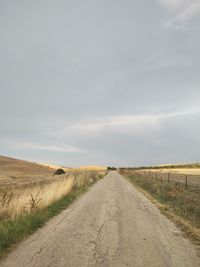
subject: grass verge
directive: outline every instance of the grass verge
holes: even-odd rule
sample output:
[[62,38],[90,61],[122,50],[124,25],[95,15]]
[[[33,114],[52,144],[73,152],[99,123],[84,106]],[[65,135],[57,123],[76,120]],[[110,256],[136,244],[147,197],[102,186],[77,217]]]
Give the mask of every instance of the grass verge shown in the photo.
[[75,189],[67,195],[63,197],[59,200],[53,203],[47,207],[42,209],[37,210],[34,212],[29,214],[25,214],[14,219],[10,219],[2,221],[0,221],[0,258],[2,258],[9,250],[12,246],[27,236],[31,234],[37,229],[45,224],[49,219],[58,214],[63,210],[67,208],[74,200],[84,192],[86,192],[89,186],[87,185]]
[[122,171],[119,173],[127,178],[132,183],[137,187],[149,198],[154,202],[164,214],[175,222],[183,231],[188,236],[192,239],[195,243],[200,244],[200,194],[192,192],[186,190],[181,186],[177,183],[172,183],[162,182],[158,180],[152,178],[135,175],[132,171]]

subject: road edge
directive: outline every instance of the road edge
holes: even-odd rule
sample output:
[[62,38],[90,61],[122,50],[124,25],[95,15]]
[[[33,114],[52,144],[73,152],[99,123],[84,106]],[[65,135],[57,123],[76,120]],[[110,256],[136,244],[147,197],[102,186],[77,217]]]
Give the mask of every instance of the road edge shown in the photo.
[[[44,208],[39,210],[35,213],[24,215],[20,217],[15,220],[11,220],[4,222],[0,226],[1,227],[4,223],[4,226],[8,228],[6,229],[9,237],[6,246],[4,246],[1,238],[0,239],[0,264],[8,255],[11,252],[17,247],[17,245],[33,234],[39,229],[46,225],[45,224],[71,206],[77,200],[89,190],[100,180],[104,178],[107,174],[104,175],[104,176],[96,180],[89,184],[83,186],[79,188],[75,188],[74,190],[63,197],[59,200]],[[0,232],[0,238],[1,236],[1,230]]]
[[186,220],[179,216],[168,207],[160,202],[159,201],[159,200],[154,197],[148,192],[134,183],[132,180],[122,174],[118,173],[126,180],[139,191],[157,207],[163,215],[164,215],[169,219],[181,230],[184,237],[189,239],[195,247],[197,254],[198,257],[200,257],[200,229],[198,229],[192,226],[190,222]]

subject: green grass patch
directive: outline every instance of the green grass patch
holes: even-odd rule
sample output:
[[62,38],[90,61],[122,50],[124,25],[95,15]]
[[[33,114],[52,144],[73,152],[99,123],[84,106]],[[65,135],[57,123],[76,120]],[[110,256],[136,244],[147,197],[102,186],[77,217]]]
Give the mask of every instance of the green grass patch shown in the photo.
[[36,211],[30,214],[25,214],[13,220],[9,219],[10,220],[4,220],[0,221],[0,259],[7,252],[10,247],[34,232],[37,229],[45,224],[49,219],[58,214],[63,210],[67,208],[76,198],[88,189],[88,186],[83,186],[83,187],[76,189],[64,197],[45,208]]

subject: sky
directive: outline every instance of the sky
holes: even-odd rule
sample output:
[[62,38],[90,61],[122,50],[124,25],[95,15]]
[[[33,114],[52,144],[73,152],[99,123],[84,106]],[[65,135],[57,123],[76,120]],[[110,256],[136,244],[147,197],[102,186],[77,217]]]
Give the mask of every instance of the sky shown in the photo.
[[40,162],[46,162],[68,166],[93,165],[116,166],[135,166],[177,163],[200,162],[200,15],[200,0],[41,0],[0,0],[0,154],[17,158]]

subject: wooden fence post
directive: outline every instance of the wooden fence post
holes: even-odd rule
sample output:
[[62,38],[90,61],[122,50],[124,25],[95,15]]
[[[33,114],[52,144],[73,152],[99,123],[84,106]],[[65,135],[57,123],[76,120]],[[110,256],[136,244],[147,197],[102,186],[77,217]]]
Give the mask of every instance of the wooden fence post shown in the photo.
[[168,173],[168,184],[170,181],[170,173]]
[[186,174],[185,181],[185,189],[187,189],[188,185],[188,176]]

